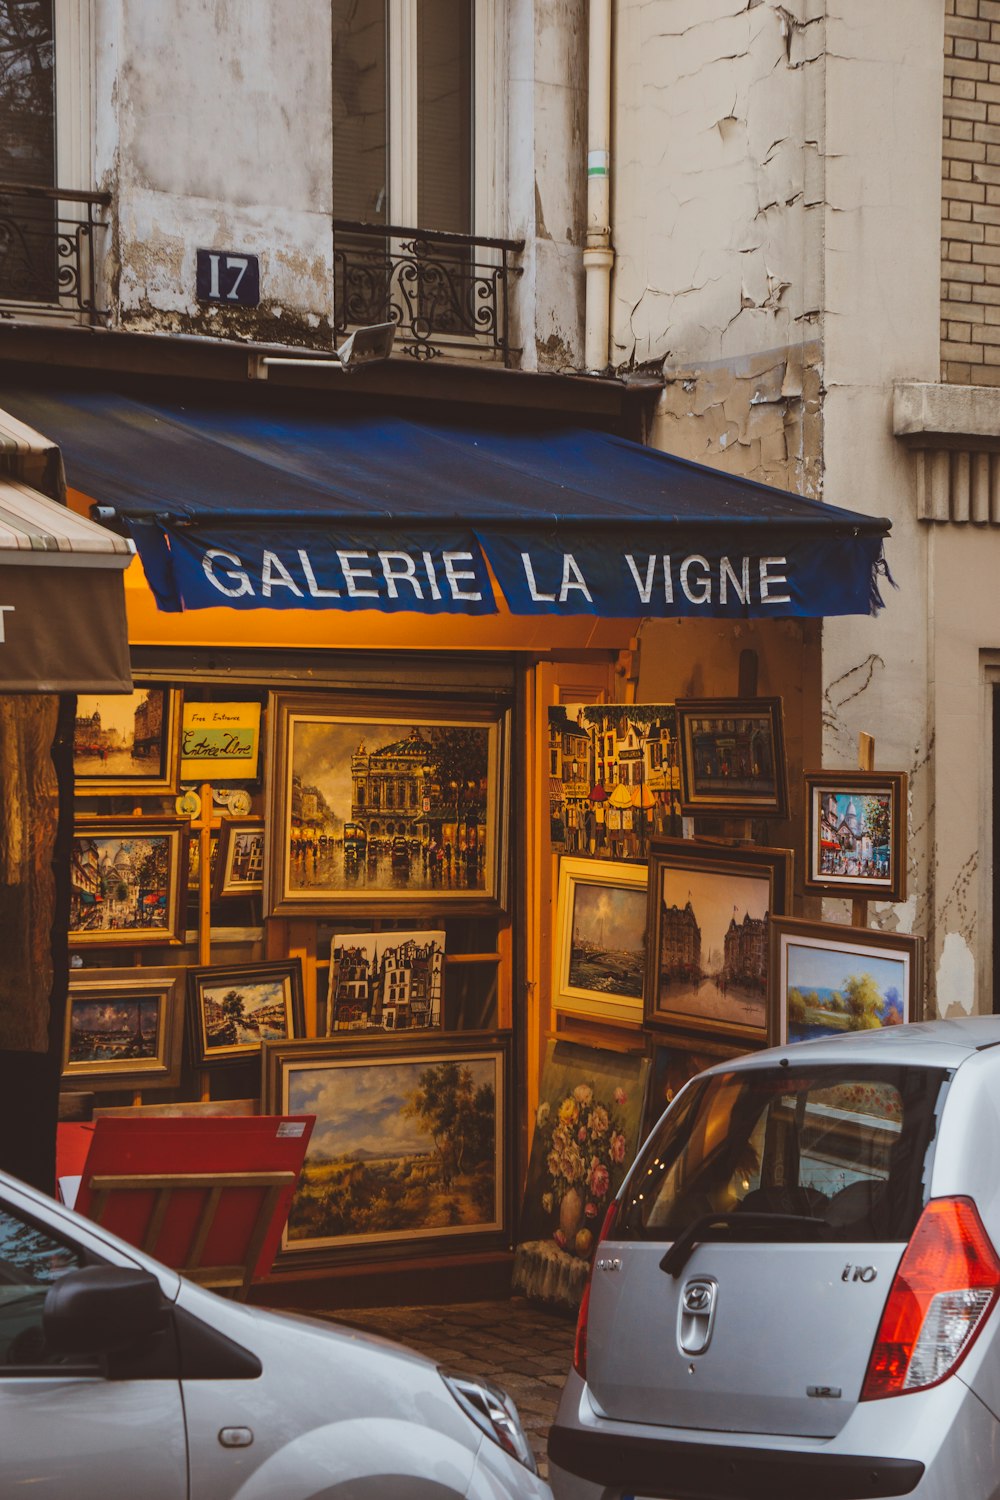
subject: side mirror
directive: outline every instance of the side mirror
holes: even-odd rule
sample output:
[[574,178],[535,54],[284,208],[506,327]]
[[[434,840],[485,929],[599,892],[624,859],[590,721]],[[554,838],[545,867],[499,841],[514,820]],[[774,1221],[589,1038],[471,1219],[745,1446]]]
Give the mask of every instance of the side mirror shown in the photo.
[[136,1268],[97,1266],[70,1271],[53,1284],[47,1293],[43,1309],[43,1331],[47,1347],[54,1353],[73,1355],[112,1353],[157,1332],[165,1326],[167,1316],[158,1279],[149,1272]]

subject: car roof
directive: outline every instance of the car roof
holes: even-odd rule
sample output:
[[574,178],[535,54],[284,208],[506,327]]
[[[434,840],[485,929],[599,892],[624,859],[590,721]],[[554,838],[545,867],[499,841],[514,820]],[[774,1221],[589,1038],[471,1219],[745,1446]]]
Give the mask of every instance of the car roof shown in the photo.
[[712,1071],[761,1066],[773,1066],[783,1061],[789,1065],[825,1063],[851,1064],[877,1064],[957,1067],[969,1054],[1000,1045],[1000,1015],[981,1015],[884,1027],[793,1043],[745,1055],[732,1061],[715,1065]]

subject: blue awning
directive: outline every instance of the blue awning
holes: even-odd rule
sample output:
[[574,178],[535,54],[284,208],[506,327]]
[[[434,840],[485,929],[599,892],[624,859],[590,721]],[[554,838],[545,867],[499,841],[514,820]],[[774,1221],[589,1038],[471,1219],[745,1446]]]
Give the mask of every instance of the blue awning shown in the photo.
[[491,572],[513,614],[767,618],[871,613],[879,607],[887,520],[831,506],[680,459],[612,435],[571,427],[504,430],[358,413],[320,417],[254,409],[248,404],[151,403],[108,392],[32,391],[0,388],[0,404],[59,444],[69,485],[114,510],[135,542],[160,610],[175,611],[208,607],[357,609],[460,614],[497,612]]

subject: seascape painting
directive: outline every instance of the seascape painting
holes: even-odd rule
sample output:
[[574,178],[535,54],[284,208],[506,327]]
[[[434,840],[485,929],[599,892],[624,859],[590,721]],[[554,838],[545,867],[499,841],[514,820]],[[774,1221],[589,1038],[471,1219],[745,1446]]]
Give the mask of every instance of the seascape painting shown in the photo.
[[286,1249],[331,1249],[495,1232],[502,1229],[503,1051],[458,1049],[396,1057],[331,1056],[328,1042],[326,1056],[299,1061],[284,1057],[281,1113],[316,1115],[316,1123],[284,1236]]
[[71,996],[69,1003],[69,1035],[67,1060],[69,1064],[150,1059],[158,1057],[162,996],[156,993],[144,993],[139,989],[130,997],[100,998]]

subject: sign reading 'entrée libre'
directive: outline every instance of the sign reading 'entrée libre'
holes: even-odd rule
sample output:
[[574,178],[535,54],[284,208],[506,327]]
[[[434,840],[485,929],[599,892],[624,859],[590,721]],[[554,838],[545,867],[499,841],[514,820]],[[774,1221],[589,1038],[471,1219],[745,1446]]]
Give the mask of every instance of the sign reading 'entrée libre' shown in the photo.
[[314,525],[290,526],[285,535],[236,522],[226,536],[216,527],[171,527],[168,534],[143,525],[134,532],[149,579],[162,609],[188,609],[224,605],[239,608],[373,610],[388,612],[490,614],[497,611],[493,577],[513,614],[536,615],[781,617],[865,612],[871,573],[856,566],[856,549],[869,546],[873,568],[881,546],[879,537],[824,537],[821,548],[809,536],[766,536],[735,533],[720,540],[689,527],[670,537],[670,551],[653,546],[643,537],[590,531],[565,537],[476,530],[329,533]]

